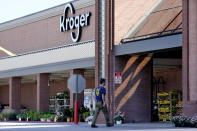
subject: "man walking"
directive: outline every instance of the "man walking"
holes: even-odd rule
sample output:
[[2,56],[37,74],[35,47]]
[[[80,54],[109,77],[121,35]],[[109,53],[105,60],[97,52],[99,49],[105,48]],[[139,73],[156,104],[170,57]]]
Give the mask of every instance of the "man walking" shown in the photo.
[[100,86],[96,87],[95,92],[96,103],[95,114],[94,114],[91,127],[94,128],[98,127],[95,125],[96,121],[97,118],[100,111],[101,109],[104,114],[106,122],[106,126],[110,127],[111,126],[113,125],[109,123],[109,115],[107,109],[106,102],[105,104],[105,99],[106,89],[104,88],[105,84],[105,79],[101,78],[100,81]]

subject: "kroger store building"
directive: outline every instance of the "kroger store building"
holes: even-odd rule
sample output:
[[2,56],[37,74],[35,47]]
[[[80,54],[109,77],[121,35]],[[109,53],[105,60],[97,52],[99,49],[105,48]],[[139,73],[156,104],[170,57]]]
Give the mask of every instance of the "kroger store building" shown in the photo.
[[[49,97],[58,93],[66,91],[70,93],[70,107],[73,107],[74,99],[74,95],[67,87],[67,81],[72,74],[81,74],[86,80],[86,89],[94,89],[98,84],[99,77],[106,77],[106,86],[107,92],[106,97],[111,119],[116,115],[119,110],[123,113],[126,122],[146,122],[154,120],[154,115],[155,101],[157,101],[159,92],[166,92],[173,91],[179,94],[178,101],[183,108],[181,109],[184,115],[192,116],[197,114],[197,14],[197,0],[149,0],[148,2],[145,0],[109,0],[104,2],[97,0],[79,0],[71,3],[67,3],[13,20],[0,24],[0,103],[3,108],[9,107],[15,109],[18,113],[22,108],[33,109],[40,111],[50,110],[49,101]],[[82,104],[84,100],[84,91],[79,96],[79,103]],[[101,112],[98,121],[104,118]],[[103,9],[101,5],[106,5]]]

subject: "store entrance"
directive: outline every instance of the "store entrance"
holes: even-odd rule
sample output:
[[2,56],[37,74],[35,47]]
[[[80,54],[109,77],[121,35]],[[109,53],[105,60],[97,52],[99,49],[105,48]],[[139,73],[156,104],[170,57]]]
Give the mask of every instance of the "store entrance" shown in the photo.
[[167,50],[156,52],[154,54],[153,61],[153,65],[152,94],[152,121],[161,121],[165,122],[170,120],[173,116],[180,115],[182,114],[182,50],[181,48],[177,48],[175,49]]

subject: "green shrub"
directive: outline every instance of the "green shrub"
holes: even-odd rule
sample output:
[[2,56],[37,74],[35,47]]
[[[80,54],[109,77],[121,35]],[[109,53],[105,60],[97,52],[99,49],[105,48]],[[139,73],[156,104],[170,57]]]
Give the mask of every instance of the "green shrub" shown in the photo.
[[84,112],[83,115],[84,120],[85,119],[89,116],[90,116],[90,112]]
[[48,118],[49,119],[51,120],[52,114],[49,112],[40,112],[40,118],[43,118],[45,122]]
[[38,112],[36,110],[32,110],[32,120],[34,121],[38,121]]
[[54,120],[56,122],[64,122],[65,121],[65,117],[62,115],[55,115]]
[[85,112],[89,112],[89,108],[84,106],[83,104],[79,109],[79,113],[82,114]]
[[26,116],[25,118],[25,114],[17,114],[16,117],[17,119],[22,118],[20,119],[25,120]]
[[118,113],[114,118],[115,123],[116,121],[120,121],[124,122],[124,119],[122,115],[121,117],[121,112],[119,110]]
[[43,112],[45,111],[41,112],[40,111],[39,117],[42,118],[46,118],[46,114],[49,112]]
[[74,117],[74,108],[72,108],[70,109],[71,117]]
[[171,119],[171,120],[175,125],[177,127],[183,127],[185,122],[187,118],[184,116],[176,116]]
[[124,119],[122,116],[118,116],[114,118],[114,121],[118,121],[122,120],[123,123]]
[[193,116],[190,121],[192,127],[196,127],[197,129],[197,116]]
[[4,114],[0,113],[0,120],[3,120],[3,115]]
[[25,116],[27,120],[28,119],[32,120],[34,113],[34,111],[32,110],[28,110],[30,111],[25,112]]
[[79,109],[78,111],[79,115],[79,121],[81,122],[85,122],[84,114],[85,112],[89,112],[89,108],[84,106],[83,104]]
[[5,109],[2,111],[2,115],[4,119],[9,120],[16,120],[16,112],[12,109]]
[[54,121],[55,117],[55,115],[53,113],[50,118],[51,121]]
[[182,116],[176,116],[171,119],[171,120],[175,125],[177,127],[197,127],[197,116],[190,117]]
[[48,113],[47,115],[46,113],[46,119],[51,119],[52,114]]

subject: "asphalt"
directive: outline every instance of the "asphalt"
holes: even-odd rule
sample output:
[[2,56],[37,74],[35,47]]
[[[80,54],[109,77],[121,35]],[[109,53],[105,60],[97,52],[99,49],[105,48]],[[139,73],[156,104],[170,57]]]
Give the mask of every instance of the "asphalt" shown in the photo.
[[0,122],[0,131],[197,131],[197,128],[178,128],[174,127],[174,125],[170,123],[131,123],[119,125],[116,125],[112,127],[107,127],[104,125],[99,124],[98,127],[99,128],[92,128],[86,123],[80,123],[77,125],[75,125],[71,123],[37,123],[15,122]]

